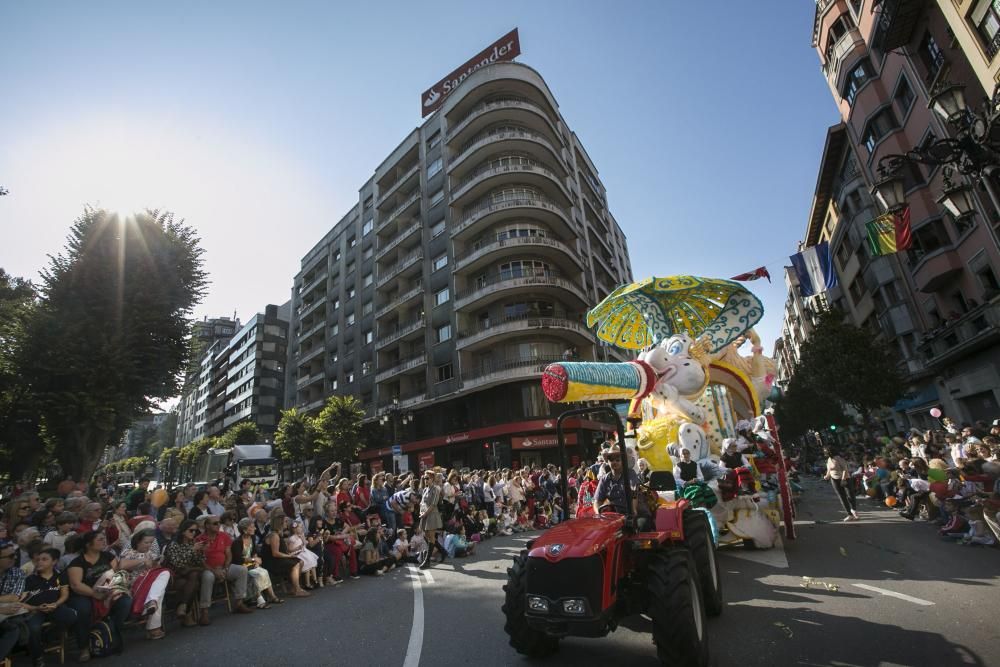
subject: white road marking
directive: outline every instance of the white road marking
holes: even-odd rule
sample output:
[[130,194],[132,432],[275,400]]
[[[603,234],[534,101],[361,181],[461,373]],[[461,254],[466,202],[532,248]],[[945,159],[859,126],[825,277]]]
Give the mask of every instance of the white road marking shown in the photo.
[[424,611],[420,572],[415,566],[411,565],[410,568],[414,594],[414,601],[413,620],[403,667],[418,667],[421,655],[424,630]]
[[434,584],[435,580],[433,576],[429,570],[419,570],[418,568],[418,573],[425,578],[428,584]]
[[865,584],[853,583],[852,585],[856,587],[878,593],[887,596],[907,601],[922,606],[931,606],[935,604],[934,602],[918,598],[893,591],[888,590]]

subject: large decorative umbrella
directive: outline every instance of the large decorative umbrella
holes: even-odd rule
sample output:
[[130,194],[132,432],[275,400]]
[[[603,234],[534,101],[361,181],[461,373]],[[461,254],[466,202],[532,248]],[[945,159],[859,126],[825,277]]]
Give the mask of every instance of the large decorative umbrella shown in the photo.
[[618,288],[587,314],[587,323],[590,328],[598,324],[597,334],[599,338],[618,347],[634,350],[641,350],[673,335],[683,333],[695,338],[704,339],[710,352],[718,351],[754,326],[762,318],[764,310],[760,300],[739,283],[729,280],[682,275],[659,278],[653,277]]

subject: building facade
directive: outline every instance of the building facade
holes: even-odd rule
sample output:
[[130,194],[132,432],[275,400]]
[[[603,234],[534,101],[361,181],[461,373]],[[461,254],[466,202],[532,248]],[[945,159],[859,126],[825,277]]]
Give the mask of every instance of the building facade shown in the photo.
[[282,306],[270,305],[241,326],[239,320],[228,321],[236,326],[208,327],[219,334],[212,336],[198,361],[197,370],[186,384],[178,406],[178,425],[175,445],[180,446],[202,438],[220,435],[234,424],[243,421],[254,421],[266,439],[272,437],[279,421],[284,399],[287,355],[288,322],[290,302]]
[[[294,280],[286,403],[315,412],[331,394],[358,396],[371,420],[391,422],[386,441],[400,445],[395,465],[476,465],[540,461],[531,447],[552,432],[554,411],[541,392],[539,376],[546,363],[561,359],[625,359],[617,352],[599,345],[583,321],[587,310],[632,276],[625,236],[608,209],[606,193],[596,169],[576,135],[568,127],[546,83],[534,69],[518,63],[499,63],[474,71],[421,126],[408,135],[359,190],[358,202],[306,255]],[[390,448],[363,452],[362,458],[377,467],[390,464]],[[601,424],[581,424],[580,444],[602,437]]]
[[818,0],[813,42],[843,122],[829,129],[806,233],[805,246],[828,239],[841,286],[826,294],[856,324],[889,341],[897,349],[910,389],[885,417],[889,428],[932,425],[927,410],[936,404],[957,421],[991,418],[1000,412],[1000,307],[997,277],[1000,273],[1000,249],[997,242],[998,213],[987,191],[976,191],[976,214],[955,220],[939,202],[945,170],[907,162],[902,173],[914,241],[911,250],[874,258],[866,241],[865,224],[880,214],[869,193],[878,176],[878,161],[889,154],[903,154],[927,141],[950,136],[950,127],[927,107],[935,84],[947,81],[965,84],[970,105],[985,94],[985,89],[940,6],[964,3],[902,0]]
[[937,6],[947,22],[952,35],[965,55],[982,87],[986,92],[992,92],[1000,78],[1000,10],[1000,5],[992,0],[936,0]]

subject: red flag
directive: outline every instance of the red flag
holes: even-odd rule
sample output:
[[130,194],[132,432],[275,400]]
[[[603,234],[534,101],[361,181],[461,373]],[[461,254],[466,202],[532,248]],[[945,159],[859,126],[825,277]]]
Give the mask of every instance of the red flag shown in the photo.
[[767,278],[768,282],[771,282],[771,277],[765,266],[762,266],[750,272],[740,274],[731,278],[731,280],[738,281],[751,281],[763,278]]
[[910,221],[910,209],[907,205],[902,211],[894,216],[894,222],[896,246],[896,252],[900,251],[910,249],[912,245],[912,237]]

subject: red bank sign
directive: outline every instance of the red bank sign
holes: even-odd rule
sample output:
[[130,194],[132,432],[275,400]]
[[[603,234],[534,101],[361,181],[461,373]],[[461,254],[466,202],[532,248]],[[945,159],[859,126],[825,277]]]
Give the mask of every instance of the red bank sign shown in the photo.
[[425,117],[438,109],[450,93],[466,78],[480,68],[499,62],[512,60],[521,53],[517,28],[515,28],[425,91],[421,97],[422,117]]

